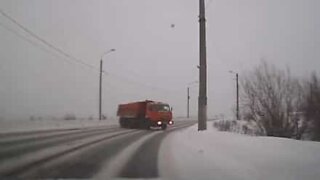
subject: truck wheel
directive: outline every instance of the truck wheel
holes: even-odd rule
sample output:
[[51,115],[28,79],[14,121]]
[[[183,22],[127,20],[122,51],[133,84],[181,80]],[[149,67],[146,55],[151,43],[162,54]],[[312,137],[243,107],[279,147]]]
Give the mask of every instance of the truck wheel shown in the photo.
[[119,122],[121,128],[125,128],[125,123],[122,117],[121,119],[120,117]]
[[127,127],[130,129],[134,129],[135,127],[135,120],[131,118],[129,120],[128,118],[128,122]]
[[131,123],[132,124],[130,119],[127,119],[126,126],[126,128],[131,129],[132,128],[131,125],[132,127]]
[[150,130],[150,124],[148,119],[143,119],[142,123],[142,127],[143,129]]
[[150,130],[150,125],[149,124],[145,124],[144,129],[149,130]]
[[161,127],[162,130],[166,130],[167,126],[167,124],[162,124]]

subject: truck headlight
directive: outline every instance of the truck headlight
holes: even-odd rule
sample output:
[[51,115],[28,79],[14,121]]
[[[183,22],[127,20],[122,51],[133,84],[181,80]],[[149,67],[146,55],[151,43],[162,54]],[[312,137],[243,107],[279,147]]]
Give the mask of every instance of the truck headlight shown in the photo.
[[157,125],[161,125],[163,123],[161,121],[157,121]]

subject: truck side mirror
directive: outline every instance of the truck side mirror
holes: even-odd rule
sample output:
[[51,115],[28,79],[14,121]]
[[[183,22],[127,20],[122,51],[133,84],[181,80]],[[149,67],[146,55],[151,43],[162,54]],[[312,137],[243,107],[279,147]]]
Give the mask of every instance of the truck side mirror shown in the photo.
[[172,106],[170,109],[171,113],[173,110]]

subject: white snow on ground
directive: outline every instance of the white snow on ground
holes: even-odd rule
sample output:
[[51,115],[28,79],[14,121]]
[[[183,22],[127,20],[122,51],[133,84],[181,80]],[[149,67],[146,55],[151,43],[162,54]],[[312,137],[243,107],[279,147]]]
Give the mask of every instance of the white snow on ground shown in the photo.
[[175,133],[170,134],[161,145],[159,161],[160,173],[165,179],[210,179],[233,180],[268,180],[272,179],[277,180],[320,180],[320,142],[300,141],[290,139],[270,137],[253,136],[249,136],[233,133],[217,131],[213,126],[212,122],[208,122],[208,131],[197,132],[197,125]]
[[52,120],[48,120],[42,119],[44,120],[18,120],[4,121],[0,121],[0,133],[19,132],[37,131],[50,130],[72,129],[77,128],[81,128],[98,127],[110,125],[118,124],[118,121],[116,119],[100,120],[102,121],[96,120],[90,120],[86,119],[80,120],[58,120],[60,119]]

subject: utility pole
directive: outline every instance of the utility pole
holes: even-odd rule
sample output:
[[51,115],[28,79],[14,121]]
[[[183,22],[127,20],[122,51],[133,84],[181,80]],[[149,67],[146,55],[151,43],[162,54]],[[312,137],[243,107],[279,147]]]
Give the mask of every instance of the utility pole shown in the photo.
[[190,104],[190,98],[189,89],[191,88],[187,87],[187,118],[191,117],[190,116],[189,111],[190,113],[190,108],[189,110]]
[[100,69],[99,84],[99,120],[102,120],[102,77],[103,69],[102,71],[103,60],[103,56],[107,54],[115,51],[115,49],[109,49],[111,50],[107,51],[101,56],[100,61]]
[[103,62],[101,57],[100,62],[100,72],[99,87],[99,120],[102,120],[102,66]]
[[239,80],[238,75],[238,73],[236,73],[236,88],[237,94],[236,99],[237,97],[236,101],[237,105],[236,103],[236,116],[237,120],[240,120],[239,109],[239,85],[238,78]]
[[200,44],[200,52],[199,79],[199,87],[198,108],[198,129],[199,131],[207,129],[206,125],[207,117],[207,75],[206,54],[206,29],[205,8],[205,4],[204,0],[199,0],[199,14]]
[[239,74],[236,72],[230,70],[229,73],[235,74],[236,76],[236,119],[239,120],[240,120],[240,116],[239,105]]
[[188,82],[187,89],[187,118],[190,118],[190,98],[191,100],[190,95],[190,88],[193,86],[190,86],[196,83],[199,83],[199,81],[194,81],[189,83]]

